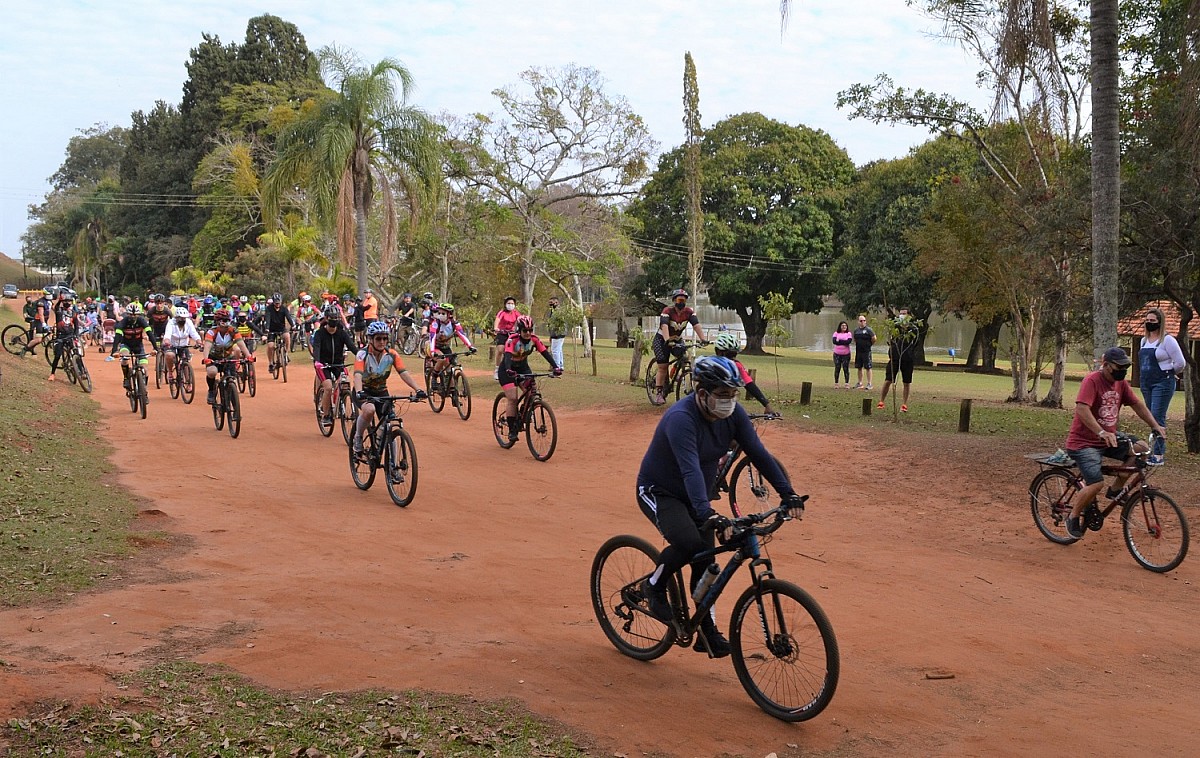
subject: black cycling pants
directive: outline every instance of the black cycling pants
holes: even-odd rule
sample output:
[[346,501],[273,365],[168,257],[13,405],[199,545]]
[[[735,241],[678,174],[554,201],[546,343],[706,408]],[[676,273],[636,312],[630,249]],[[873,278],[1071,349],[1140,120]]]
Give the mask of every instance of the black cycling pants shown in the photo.
[[[664,575],[672,574],[691,562],[695,554],[714,547],[713,532],[700,529],[703,522],[697,522],[692,510],[686,503],[653,487],[638,487],[637,500],[642,513],[652,522],[667,541],[669,545],[662,551],[660,560],[664,568]],[[692,564],[690,587],[694,588],[712,559],[706,559]]]

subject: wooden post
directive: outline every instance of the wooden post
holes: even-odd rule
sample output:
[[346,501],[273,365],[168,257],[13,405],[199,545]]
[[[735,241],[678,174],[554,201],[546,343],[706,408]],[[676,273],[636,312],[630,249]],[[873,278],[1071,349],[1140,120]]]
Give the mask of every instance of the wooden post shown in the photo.
[[596,345],[593,341],[591,351],[592,375],[594,377],[598,375],[597,354],[598,350]]
[[810,404],[811,399],[812,383],[807,381],[802,383],[800,402],[801,405],[806,405]]
[[970,429],[970,422],[972,399],[962,399],[960,406],[958,432],[963,433],[969,433]]
[[870,416],[872,413],[873,403],[873,399],[869,397],[864,397],[862,400],[862,415],[866,416]]
[[490,362],[495,363],[496,353],[497,347],[494,345],[490,345],[488,353],[488,358]]
[[749,368],[748,372],[752,382],[756,382],[756,374],[757,368]]

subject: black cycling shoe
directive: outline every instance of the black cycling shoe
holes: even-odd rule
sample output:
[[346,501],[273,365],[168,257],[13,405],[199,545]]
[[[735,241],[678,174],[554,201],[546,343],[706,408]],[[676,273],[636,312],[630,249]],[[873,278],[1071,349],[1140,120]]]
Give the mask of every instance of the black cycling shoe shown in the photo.
[[647,579],[641,584],[641,591],[650,615],[660,621],[667,624],[671,623],[673,615],[665,587],[660,587],[653,584]]
[[715,622],[710,619],[701,623],[700,632],[693,646],[694,651],[706,653],[712,658],[722,658],[731,655],[731,647],[729,643],[716,626]]

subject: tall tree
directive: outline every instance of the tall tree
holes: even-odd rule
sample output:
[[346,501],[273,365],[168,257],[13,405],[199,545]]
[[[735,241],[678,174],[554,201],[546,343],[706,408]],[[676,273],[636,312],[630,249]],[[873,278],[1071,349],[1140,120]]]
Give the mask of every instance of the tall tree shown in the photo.
[[[1098,360],[1105,347],[1116,343],[1118,239],[1120,219],[1119,74],[1118,38],[1119,12],[1118,0],[1089,0],[1091,38],[1090,61],[1092,135],[1092,185],[1093,356]],[[1024,33],[1050,18],[1051,0],[1003,0],[1009,24],[1005,47],[1010,51],[1017,50],[1020,38],[1030,41],[1037,38]],[[942,0],[941,6],[966,10],[977,4],[972,1]],[[781,28],[786,26],[792,0],[780,0]]]
[[326,230],[337,230],[338,249],[344,260],[353,249],[359,290],[370,288],[367,219],[377,202],[383,207],[379,262],[382,276],[396,252],[396,213],[397,189],[392,185],[398,175],[435,178],[436,160],[434,125],[421,110],[408,102],[414,84],[410,71],[399,62],[388,57],[370,66],[363,65],[355,54],[328,46],[318,54],[324,73],[335,91],[283,133],[277,144],[277,157],[266,177],[264,203],[268,223],[276,223],[280,200],[293,185],[303,184],[313,197],[317,219]]
[[1117,344],[1119,243],[1121,210],[1119,57],[1118,30],[1119,13],[1118,0],[1090,0],[1091,17],[1092,137],[1092,275],[1093,301],[1093,357],[1097,362],[1106,348]]
[[703,134],[699,104],[699,94],[696,69],[691,55],[688,51],[685,55],[684,84],[685,168],[687,184],[688,214],[689,281],[692,295],[698,294],[700,287],[700,273],[703,263],[703,218],[701,204],[700,147]]
[[532,68],[522,73],[523,90],[512,87],[494,90],[507,119],[499,120],[480,114],[458,134],[458,145],[475,148],[466,157],[465,173],[489,192],[494,201],[516,215],[523,227],[515,253],[520,265],[521,301],[532,306],[539,269],[539,241],[546,223],[555,224],[554,213],[582,199],[605,202],[632,196],[647,172],[647,161],[656,146],[642,119],[631,110],[624,98],[605,94],[602,77],[596,70],[572,65],[555,69]]
[[[769,292],[791,291],[793,311],[819,311],[826,288],[826,270],[843,250],[845,217],[845,193],[855,176],[853,163],[825,132],[778,122],[755,112],[733,116],[706,130],[701,148],[701,173],[706,250],[703,273],[712,303],[738,312],[745,327],[748,352],[760,352],[767,325],[758,297]],[[651,293],[668,291],[685,278],[687,269],[687,202],[683,147],[663,155],[657,169],[628,213],[642,225],[639,236],[649,255],[641,285]]]

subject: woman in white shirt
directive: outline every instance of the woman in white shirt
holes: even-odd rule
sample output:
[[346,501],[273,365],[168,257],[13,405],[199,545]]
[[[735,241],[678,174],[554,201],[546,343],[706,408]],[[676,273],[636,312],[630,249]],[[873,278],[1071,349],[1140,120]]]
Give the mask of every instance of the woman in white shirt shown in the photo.
[[[1176,385],[1177,377],[1182,375],[1186,367],[1186,361],[1176,337],[1165,333],[1165,319],[1163,311],[1158,308],[1151,308],[1146,317],[1144,325],[1146,336],[1142,342],[1139,352],[1140,387],[1145,401],[1151,413],[1161,426],[1166,427],[1168,410]],[[1165,440],[1159,439],[1156,443],[1150,459],[1152,465],[1161,465],[1165,460]]]

